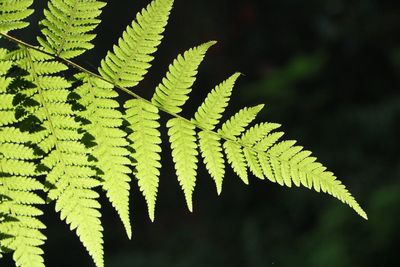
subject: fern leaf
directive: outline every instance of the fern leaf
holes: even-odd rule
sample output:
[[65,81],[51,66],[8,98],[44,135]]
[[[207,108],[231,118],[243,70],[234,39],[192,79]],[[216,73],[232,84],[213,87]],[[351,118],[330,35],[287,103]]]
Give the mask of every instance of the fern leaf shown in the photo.
[[13,80],[12,78],[6,76],[7,72],[11,69],[12,65],[12,61],[4,60],[7,55],[7,50],[3,49],[0,49],[0,115],[1,113],[0,120],[0,126],[10,125],[18,121],[15,117],[15,111],[13,103],[14,95],[9,93],[8,89]]
[[295,142],[293,141],[284,141],[274,145],[270,149],[265,152],[259,152],[258,157],[260,162],[263,167],[264,174],[272,181],[290,187],[293,183],[297,186],[302,185],[310,189],[312,188],[318,192],[322,191],[329,194],[347,204],[357,212],[362,218],[368,219],[366,214],[341,182],[321,164],[317,162],[315,157],[310,157],[311,152],[302,150],[302,147],[294,146]]
[[242,142],[253,146],[251,152],[253,160],[257,160],[258,164],[248,162],[250,168],[253,168],[253,172],[257,177],[261,175],[259,172],[261,170],[263,175],[271,181],[283,186],[291,187],[293,182],[298,187],[302,185],[310,189],[313,189],[318,192],[322,191],[331,195],[347,204],[357,212],[363,218],[368,219],[366,214],[341,182],[321,164],[317,162],[315,157],[311,157],[311,152],[303,150],[303,147],[295,146],[296,141],[284,141],[278,142],[283,135],[282,131],[271,133],[271,130],[278,128],[279,125],[273,124],[269,128],[268,124],[257,125],[246,132],[241,138]]
[[260,105],[253,107],[249,108],[245,108],[241,110],[236,114],[229,119],[228,121],[223,124],[221,128],[218,132],[220,134],[228,139],[236,140],[237,136],[241,134],[245,129],[255,118],[258,113],[263,109],[264,105]]
[[279,185],[285,185],[289,187],[291,187],[291,179],[285,179],[283,165],[282,167],[277,158],[282,156],[289,151],[290,151],[293,146],[296,142],[294,141],[284,141],[275,145],[268,151],[268,155],[271,155],[270,159],[272,168],[274,173],[275,179]]
[[48,3],[48,9],[45,9],[44,13],[45,19],[41,21],[43,37],[38,37],[38,41],[45,50],[58,56],[69,59],[79,56],[87,50],[93,48],[93,46],[90,42],[95,38],[95,34],[89,33],[97,27],[100,22],[100,20],[96,18],[101,14],[101,10],[106,4],[106,3],[94,0],[50,0]]
[[130,177],[131,171],[128,165],[131,165],[127,148],[126,133],[120,129],[123,122],[123,114],[118,109],[120,104],[114,99],[119,95],[113,89],[113,85],[85,74],[80,74],[75,77],[83,83],[74,91],[81,97],[77,103],[85,107],[85,110],[80,112],[79,115],[90,122],[82,127],[95,138],[96,145],[92,149],[91,153],[96,160],[96,166],[102,172],[99,175],[102,181],[102,185],[108,198],[118,213],[123,223],[129,238],[131,238],[132,232],[129,213]]
[[170,137],[170,141],[172,150],[172,154],[175,167],[179,182],[184,192],[188,208],[191,212],[193,211],[192,196],[196,182],[197,160],[198,151],[197,150],[195,126],[192,124],[182,119],[175,118],[168,121],[167,126],[169,129],[168,133]]
[[118,46],[114,46],[113,52],[108,52],[106,58],[101,63],[100,74],[106,79],[120,86],[127,87],[134,87],[141,81],[149,69],[154,58],[152,56],[156,51],[163,37],[162,35],[166,27],[173,4],[174,0],[155,0],[151,3],[137,15],[136,19],[124,32],[122,38],[119,39]]
[[[42,127],[41,134],[42,138],[36,145],[42,150],[43,156],[41,163],[45,168],[46,183],[50,185],[48,192],[48,199],[56,201],[56,210],[60,212],[62,220],[65,220],[74,229],[98,267],[103,267],[102,228],[99,218],[100,214],[98,210],[100,206],[97,200],[97,194],[93,189],[100,184],[95,178],[96,173],[88,159],[88,149],[81,142],[83,135],[80,124],[75,120],[72,108],[67,102],[68,90],[70,83],[61,77],[48,74],[39,75],[36,71],[36,66],[43,62],[47,62],[48,57],[42,53],[24,48],[14,54],[20,67],[28,73],[23,78],[35,87],[29,88],[30,98],[37,104],[26,109],[41,122]],[[45,97],[57,91],[57,98]],[[45,73],[54,73],[51,71],[41,70]]]
[[261,151],[265,151],[267,150],[277,142],[284,134],[283,132],[274,132],[264,137],[264,138],[254,145],[254,148]]
[[272,123],[262,123],[256,125],[252,127],[248,130],[241,136],[240,141],[244,146],[251,147],[258,143],[262,140],[270,133],[274,130],[275,130],[282,126],[280,124]]
[[202,156],[207,169],[211,176],[214,180],[216,185],[218,195],[220,195],[222,191],[222,186],[223,180],[225,173],[225,163],[222,151],[221,142],[221,138],[217,134],[210,132],[203,131],[198,134],[199,138],[199,145]]
[[21,29],[27,27],[30,23],[23,21],[23,20],[30,16],[34,11],[29,7],[33,4],[33,0],[0,0],[0,32],[5,33],[12,30]]
[[[10,126],[0,128],[0,212],[2,219],[0,219],[0,234],[6,237],[1,240],[1,247],[13,251],[13,258],[17,266],[26,267],[44,267],[44,261],[42,256],[43,252],[40,247],[46,239],[40,230],[44,229],[45,225],[39,221],[38,216],[42,215],[42,211],[33,205],[45,204],[35,191],[43,191],[43,185],[33,178],[37,176],[36,169],[32,161],[36,159],[33,149],[28,146],[29,142],[33,141],[27,133],[26,135],[10,125]],[[8,71],[12,67],[12,62],[6,59],[8,52],[4,49],[0,49],[0,98],[2,102],[0,109],[0,117],[3,117],[4,113],[15,112],[15,106],[12,105],[13,95],[8,93],[8,89],[12,79],[6,76]],[[2,138],[1,136],[10,132],[15,133],[14,138]],[[8,122],[14,124],[18,121],[14,118]]]
[[[210,131],[214,130],[227,106],[235,83],[240,74],[236,73],[217,86],[209,93],[206,99],[196,112],[192,122],[204,129]],[[199,144],[201,153],[208,171],[216,184],[218,196],[220,195],[222,190],[222,185],[225,172],[224,159],[221,144],[221,138],[216,134],[211,132],[203,131],[199,133]]]
[[[342,183],[307,151],[293,141],[280,141],[283,132],[272,132],[281,126],[273,123],[262,123],[249,127],[264,105],[242,109],[223,124],[219,130],[215,130],[229,102],[234,85],[240,75],[236,73],[213,89],[190,121],[178,115],[189,98],[200,65],[209,49],[216,42],[209,42],[190,49],[177,57],[170,66],[165,77],[157,87],[150,103],[124,88],[136,86],[148,72],[168,21],[174,0],[153,0],[127,28],[118,42],[102,61],[99,70],[101,77],[68,60],[82,54],[93,47],[94,31],[100,22],[99,17],[106,2],[94,0],[49,0],[41,23],[43,36],[38,38],[41,48],[35,47],[6,34],[9,31],[20,29],[29,25],[24,20],[33,12],[30,8],[34,0],[0,0],[0,34],[21,46],[12,52],[0,48],[0,259],[4,253],[12,252],[17,267],[44,267],[42,246],[46,238],[41,232],[46,226],[38,219],[43,214],[39,207],[45,203],[38,193],[47,193],[47,200],[55,202],[55,209],[78,236],[97,267],[104,267],[103,236],[98,189],[102,187],[125,227],[129,239],[132,234],[129,205],[131,165],[135,168],[135,176],[146,201],[150,220],[154,220],[161,164],[160,114],[159,109],[176,118],[168,121],[167,125],[176,172],[189,210],[193,211],[192,197],[196,183],[198,146],[206,167],[216,184],[217,194],[221,194],[225,170],[224,151],[228,162],[244,183],[249,184],[248,169],[255,176],[287,187],[300,186],[329,194],[352,207],[359,215],[367,219],[367,215]],[[121,112],[114,86],[136,98],[125,103],[125,114]],[[67,64],[82,72],[71,79],[66,78],[70,71]],[[39,182],[42,175],[45,181]],[[200,131],[197,135],[196,126]]]
[[241,74],[237,73],[219,85],[209,93],[205,101],[199,108],[195,114],[193,121],[199,125],[203,128],[210,131],[213,130],[218,123],[222,116],[222,114],[227,106],[234,86],[236,81]]
[[13,256],[16,266],[27,267],[35,266],[36,267],[44,267],[43,250],[39,247],[43,245],[46,238],[40,231],[46,226],[37,219],[43,212],[33,205],[43,205],[44,201],[33,191],[43,190],[42,185],[38,182],[29,177],[21,176],[11,176],[2,174],[0,177],[0,194],[3,199],[0,199],[0,213],[6,216],[4,221],[0,221],[0,232],[7,237],[1,241],[1,246],[9,250],[14,251]]
[[196,79],[195,77],[200,64],[203,60],[206,53],[209,48],[217,42],[212,41],[186,51],[183,55],[179,55],[169,67],[169,70],[162,82],[162,83],[157,86],[156,91],[152,99],[152,103],[158,107],[162,108],[170,113],[177,114],[182,111],[181,106],[183,106],[188,99],[188,95],[191,91],[191,88]]
[[244,155],[247,162],[247,164],[250,170],[254,175],[255,176],[260,179],[264,179],[264,174],[263,176],[262,168],[259,162],[259,160],[255,151],[245,147],[243,150]]
[[268,123],[262,123],[254,126],[247,130],[240,138],[240,142],[244,147],[243,152],[247,162],[247,164],[250,170],[256,177],[260,179],[264,179],[263,167],[260,163],[257,153],[251,148],[256,144],[263,140],[270,132],[280,127],[280,124]]
[[126,109],[126,118],[129,123],[129,128],[132,132],[128,137],[131,142],[131,146],[134,151],[133,158],[135,162],[136,172],[135,174],[138,180],[139,188],[142,191],[147,203],[149,216],[152,221],[154,221],[155,206],[157,196],[161,163],[160,165],[161,142],[160,133],[158,129],[160,125],[158,122],[159,118],[158,109],[152,105],[142,100],[130,100],[125,105]]
[[58,197],[56,204],[56,211],[61,213],[61,219],[66,221],[70,226],[70,230],[75,230],[78,236],[88,251],[97,266],[104,266],[103,255],[103,237],[102,233],[103,229],[100,219],[101,215],[99,211],[100,205],[97,199],[99,196],[93,189],[101,184],[96,180],[87,178],[83,181],[82,177],[76,178],[67,175],[67,179],[63,179],[59,181],[59,186],[64,188],[63,192]]
[[231,141],[226,141],[223,146],[228,160],[228,162],[232,167],[233,169],[238,175],[245,184],[249,184],[247,169],[246,159],[245,159],[242,148],[238,143]]

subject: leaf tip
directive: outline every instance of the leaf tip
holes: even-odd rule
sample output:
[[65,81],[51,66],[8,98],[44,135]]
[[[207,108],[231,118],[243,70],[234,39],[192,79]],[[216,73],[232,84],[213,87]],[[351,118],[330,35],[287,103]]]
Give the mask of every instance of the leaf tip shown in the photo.
[[150,214],[149,213],[149,217],[152,223],[154,223],[155,219],[154,213]]
[[205,44],[205,45],[209,47],[216,45],[218,42],[219,41],[213,40],[208,42]]
[[360,207],[360,210],[356,212],[361,216],[361,217],[367,221],[369,220],[367,213],[362,209]]
[[254,107],[254,108],[259,111],[261,111],[265,106],[265,104],[261,104]]
[[210,48],[216,44],[217,44],[217,41],[211,41],[204,43],[199,46],[198,48],[202,49],[204,53]]
[[192,214],[193,212],[193,205],[191,201],[189,201],[191,202],[187,201],[187,205],[188,209]]
[[222,185],[217,185],[217,195],[220,196],[222,192]]
[[132,230],[130,228],[126,228],[125,231],[128,239],[131,240],[132,238]]
[[244,76],[244,74],[240,72],[237,72],[233,74],[232,77],[236,79],[240,77],[240,76]]

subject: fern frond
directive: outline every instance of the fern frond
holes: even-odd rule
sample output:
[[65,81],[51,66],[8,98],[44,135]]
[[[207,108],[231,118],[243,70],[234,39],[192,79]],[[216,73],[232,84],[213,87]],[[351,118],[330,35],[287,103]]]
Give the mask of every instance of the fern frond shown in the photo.
[[210,131],[213,130],[218,123],[221,118],[223,113],[228,105],[232,91],[236,81],[241,74],[237,73],[219,85],[209,93],[206,99],[196,112],[192,121],[199,125],[203,128]]
[[101,10],[106,4],[106,3],[94,0],[50,0],[48,3],[48,9],[44,10],[45,19],[41,21],[42,28],[42,32],[45,38],[38,37],[38,41],[45,50],[58,56],[68,59],[76,57],[88,50],[93,48],[93,46],[90,42],[95,38],[95,34],[90,33],[97,27],[100,22],[100,20],[96,18],[101,14]]
[[249,129],[242,135],[240,139],[240,143],[244,146],[243,152],[248,166],[250,170],[257,178],[261,179],[265,179],[263,172],[262,167],[260,163],[256,152],[252,148],[255,144],[259,142],[272,131],[280,127],[280,124],[270,123],[262,123],[254,126]]
[[33,13],[33,9],[30,8],[34,0],[0,0],[0,32],[5,33],[12,30],[21,29],[27,27],[30,23],[23,21]]
[[[3,198],[0,202],[0,213],[6,216],[4,221],[0,221],[0,232],[7,237],[0,241],[2,247],[7,249],[13,251],[13,258],[17,266],[26,267],[44,267],[43,251],[39,246],[43,245],[46,238],[41,232],[46,226],[36,218],[42,214],[42,211],[33,205],[43,205],[44,201],[33,191],[43,190],[43,186],[32,178],[23,176],[1,175],[0,177],[0,194]],[[0,161],[4,161],[1,157]]]
[[241,134],[245,129],[256,117],[259,112],[263,109],[264,105],[259,105],[257,106],[248,108],[244,108],[237,113],[233,116],[226,122],[224,123],[218,133],[228,139],[236,140],[237,136]]
[[[237,173],[247,181],[247,168],[249,168],[255,176],[261,179],[267,177],[270,181],[275,182],[282,186],[286,186],[291,187],[293,182],[297,186],[303,185],[318,192],[322,191],[331,195],[346,203],[356,211],[362,218],[367,218],[366,214],[340,181],[321,164],[316,162],[316,158],[311,156],[311,152],[305,151],[299,146],[295,146],[296,141],[284,141],[278,142],[283,135],[283,132],[271,132],[281,126],[279,124],[269,123],[262,123],[254,126],[241,135],[237,142],[229,141],[225,142],[224,146],[229,162]],[[225,130],[225,132],[238,133],[241,124],[238,119],[232,120],[230,128],[236,130]],[[230,138],[238,136],[232,134]],[[236,114],[233,118],[238,117]]]
[[151,102],[158,107],[161,107],[165,110],[174,114],[178,114],[182,111],[181,106],[183,106],[188,99],[188,95],[191,91],[191,88],[195,81],[198,68],[203,60],[206,53],[209,48],[217,42],[212,41],[188,50],[183,55],[179,55],[169,67],[169,70],[162,82],[157,87]]
[[126,118],[129,123],[128,127],[132,132],[128,137],[131,142],[131,146],[134,151],[133,157],[135,164],[136,171],[135,174],[138,180],[139,187],[143,194],[147,203],[149,216],[152,221],[154,221],[154,217],[155,207],[158,189],[160,171],[161,165],[160,160],[161,146],[160,148],[161,141],[159,129],[160,125],[158,121],[160,117],[158,114],[158,109],[152,105],[142,100],[130,100],[125,104],[126,112]]
[[206,168],[210,174],[214,181],[216,185],[218,195],[220,195],[222,191],[222,186],[223,180],[225,173],[225,163],[221,145],[221,138],[216,134],[211,132],[203,131],[198,134],[199,138],[199,145],[202,157],[203,157]]
[[[258,169],[257,162],[253,159],[253,155],[247,151],[243,151],[241,144],[233,141],[237,139],[238,136],[244,132],[246,127],[255,119],[256,115],[260,112],[264,105],[259,105],[254,107],[242,109],[222,125],[221,129],[218,130],[218,133],[223,136],[228,140],[224,144],[225,153],[226,153],[228,161],[234,170],[246,185],[249,183],[248,178],[247,167],[250,167],[253,173],[257,174],[258,177],[262,178]],[[243,139],[249,138],[248,134],[244,135]],[[254,137],[252,133],[251,137]],[[255,130],[250,130],[252,132]],[[249,166],[246,164],[249,163]]]
[[8,92],[9,85],[13,82],[12,78],[6,76],[7,72],[11,69],[12,65],[12,61],[8,60],[4,60],[7,55],[7,50],[3,49],[0,49],[0,116],[0,126],[11,125],[19,120],[15,117],[15,111],[13,102],[14,96]]
[[[101,215],[99,211],[100,205],[97,199],[99,196],[93,189],[101,184],[98,181],[94,179],[78,177],[78,175],[85,173],[77,168],[71,168],[72,172],[75,169],[76,177],[68,176],[66,178],[59,181],[57,190],[62,189],[62,193],[60,192],[56,202],[56,211],[61,213],[60,214],[61,219],[66,221],[70,226],[70,230],[76,230],[76,232],[81,241],[98,267],[104,266],[103,254],[103,237],[102,233],[103,229],[100,219]],[[67,175],[68,167],[63,175]]]
[[254,149],[264,151],[268,150],[271,146],[275,144],[284,134],[283,132],[276,132],[269,134],[253,146]]
[[198,153],[197,148],[195,126],[192,124],[182,119],[175,118],[168,121],[167,126],[169,128],[168,135],[170,136],[170,140],[172,151],[173,160],[175,164],[175,167],[179,182],[183,190],[188,208],[191,212],[193,211],[192,196],[196,181],[197,161],[198,163],[197,157]]
[[[37,195],[35,191],[43,190],[43,185],[34,179],[37,174],[35,166],[33,162],[36,158],[33,149],[28,146],[29,142],[33,141],[28,134],[23,133],[10,125],[10,126],[0,128],[0,212],[2,219],[0,221],[0,235],[5,236],[0,242],[0,247],[13,251],[13,258],[16,266],[27,267],[44,267],[44,261],[42,256],[43,252],[40,247],[44,242],[46,238],[40,231],[45,228],[45,225],[39,221],[38,216],[42,215],[42,211],[33,205],[44,204],[44,201]],[[12,65],[12,60],[7,60],[8,52],[4,49],[0,49],[0,100],[2,104],[0,108],[0,118],[7,114],[16,112],[13,103],[14,94],[8,94],[8,88],[12,79],[6,76],[8,71]],[[18,120],[13,117],[8,123],[16,123]],[[14,136],[10,135],[6,139],[8,133],[14,133]]]
[[174,0],[155,0],[140,12],[130,26],[129,25],[119,40],[118,45],[114,46],[113,52],[108,52],[106,58],[101,63],[101,67],[98,72],[106,79],[120,86],[127,87],[134,87],[141,81],[149,69],[154,58],[152,56],[156,51],[163,37],[162,35],[166,27],[173,4]]
[[80,74],[75,77],[83,83],[74,91],[81,97],[78,102],[82,106],[86,109],[80,112],[79,116],[91,122],[82,126],[87,132],[95,138],[96,145],[92,149],[91,153],[96,159],[96,166],[101,172],[99,175],[102,181],[102,185],[108,198],[118,213],[123,223],[129,238],[131,238],[132,232],[129,213],[130,177],[131,171],[129,167],[131,164],[128,156],[130,153],[127,149],[128,143],[126,139],[127,134],[120,129],[123,122],[123,114],[118,110],[119,104],[115,99],[119,94],[113,90],[113,85],[85,74]]
[[[5,253],[12,252],[17,267],[44,267],[41,246],[46,238],[40,231],[46,227],[38,218],[42,213],[38,206],[45,203],[38,191],[47,194],[47,201],[55,201],[55,209],[78,236],[97,267],[104,267],[103,236],[98,189],[102,187],[119,216],[130,239],[132,233],[129,208],[130,178],[133,169],[147,204],[150,220],[154,220],[161,164],[160,110],[172,116],[167,125],[173,160],[179,183],[182,188],[188,208],[193,211],[192,196],[196,185],[198,146],[206,167],[216,184],[217,194],[221,194],[225,170],[224,152],[228,162],[244,183],[249,184],[249,171],[260,179],[267,179],[282,186],[302,186],[332,195],[350,206],[361,216],[367,219],[367,215],[340,181],[307,151],[293,141],[280,141],[283,132],[273,132],[281,126],[274,123],[262,123],[249,127],[264,105],[242,109],[216,130],[230,99],[234,85],[240,74],[236,73],[211,91],[192,119],[188,120],[179,115],[191,92],[200,65],[209,49],[216,42],[209,42],[188,50],[176,58],[170,66],[165,77],[157,87],[151,102],[127,89],[137,85],[147,74],[163,36],[174,0],[153,0],[126,29],[117,43],[101,62],[100,76],[69,60],[93,48],[94,31],[100,22],[99,17],[106,2],[94,0],[49,0],[41,23],[43,36],[38,38],[41,47],[33,46],[5,33],[28,26],[24,20],[31,14],[32,0],[0,0],[0,36],[20,45],[12,52],[0,48],[0,258]],[[135,98],[125,102],[123,113],[117,99],[118,95],[114,87]],[[72,78],[68,76],[73,72],[67,65],[80,72]]]
[[[284,133],[280,132],[270,133],[281,126],[279,124],[269,123],[258,124],[244,132],[249,123],[254,120],[257,113],[261,110],[262,106],[258,106],[253,108],[241,110],[223,125],[219,133],[228,139],[224,144],[224,148],[229,162],[235,171],[245,183],[248,183],[247,167],[257,178],[264,179],[265,176],[271,181],[286,186],[291,187],[293,182],[297,187],[301,185],[319,192],[320,190],[333,196],[352,207],[362,218],[367,218],[366,214],[341,182],[321,164],[316,162],[316,158],[310,157],[311,153],[307,151],[303,151],[301,146],[295,146],[296,141],[286,141],[278,142]],[[236,138],[240,135],[239,139]]]
[[[50,185],[48,192],[48,199],[56,201],[56,210],[61,213],[61,219],[66,221],[72,229],[76,229],[77,234],[98,267],[103,267],[102,228],[99,218],[100,214],[98,210],[100,206],[97,200],[97,194],[93,189],[100,184],[95,178],[96,172],[93,168],[93,164],[88,159],[88,149],[81,142],[83,135],[80,124],[76,121],[71,105],[67,102],[68,90],[70,83],[60,76],[50,75],[54,72],[43,68],[40,75],[36,70],[38,65],[44,66],[43,62],[48,62],[48,56],[33,50],[22,48],[13,55],[20,67],[28,73],[22,78],[35,86],[28,89],[30,98],[37,104],[26,109],[41,122],[42,129],[41,133],[42,139],[37,142],[37,146],[42,151],[43,157],[40,163],[45,167],[46,183]],[[58,97],[51,97],[54,93]]]
[[252,150],[248,148],[244,148],[243,151],[244,156],[247,162],[247,164],[250,170],[253,174],[256,177],[263,180],[264,178],[263,171],[262,173],[262,168],[257,157],[257,154]]
[[254,126],[249,129],[241,136],[240,141],[244,146],[252,147],[256,144],[260,142],[262,140],[270,133],[274,130],[275,130],[281,127],[281,125],[276,123],[262,123]]
[[292,186],[292,182],[298,187],[302,185],[310,189],[313,189],[318,192],[322,191],[329,194],[347,204],[357,212],[362,218],[368,219],[366,214],[341,182],[329,171],[321,164],[317,162],[315,157],[311,157],[311,152],[303,150],[301,146],[295,146],[296,141],[284,141],[271,145],[271,134],[261,141],[267,140],[267,147],[262,150],[256,150],[252,153],[256,153],[261,167],[265,176],[273,182],[290,187]]
[[242,148],[237,142],[229,141],[225,141],[224,145],[223,145],[228,161],[228,162],[232,167],[232,168],[245,184],[249,184],[247,169],[246,159],[245,159]]
[[[240,74],[236,73],[219,85],[209,93],[206,99],[198,109],[191,121],[203,129],[210,131],[214,130],[216,126],[219,122],[225,109],[228,105],[229,100],[235,83]],[[199,133],[199,143],[200,149],[206,168],[215,182],[216,184],[218,196],[221,193],[223,180],[225,172],[225,164],[221,144],[221,138],[216,134],[211,132],[203,131]]]

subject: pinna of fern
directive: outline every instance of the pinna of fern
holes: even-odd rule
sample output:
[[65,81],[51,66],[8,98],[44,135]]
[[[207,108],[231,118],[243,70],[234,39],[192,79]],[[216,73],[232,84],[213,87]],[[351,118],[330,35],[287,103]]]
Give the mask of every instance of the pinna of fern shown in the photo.
[[[70,60],[93,48],[94,30],[100,22],[98,17],[106,3],[93,0],[49,0],[41,25],[42,36],[38,38],[39,48],[17,40],[5,33],[28,26],[24,19],[33,12],[27,8],[32,4],[31,0],[0,0],[0,28],[2,36],[20,44],[12,51],[0,50],[0,239],[0,253],[12,251],[17,267],[44,266],[41,247],[46,237],[40,232],[45,227],[37,218],[41,213],[37,205],[45,204],[36,191],[45,191],[48,200],[55,203],[56,210],[77,234],[98,267],[104,266],[103,240],[98,188],[102,188],[121,219],[129,238],[132,234],[129,202],[131,177],[135,178],[147,204],[150,219],[154,221],[161,168],[161,114],[166,113],[173,117],[166,123],[177,177],[189,210],[193,211],[193,199],[200,156],[215,185],[218,195],[222,192],[226,165],[230,165],[233,170],[245,184],[249,183],[250,173],[258,179],[265,179],[283,186],[301,186],[330,194],[353,208],[360,216],[367,218],[366,214],[341,182],[306,150],[294,141],[281,141],[283,134],[276,123],[253,123],[264,105],[244,108],[222,123],[235,84],[241,75],[236,72],[212,90],[190,120],[180,115],[195,83],[199,67],[208,51],[216,42],[211,41],[189,49],[175,58],[149,101],[134,93],[133,89],[146,75],[162,38],[173,4],[173,0],[154,0],[140,12],[101,62],[98,75],[86,70]],[[13,67],[23,71],[17,78],[30,86],[14,86],[9,72]],[[121,107],[117,101],[119,90],[133,97]],[[27,130],[26,118],[35,118],[32,128]],[[79,70],[73,77],[68,77],[73,70]]]
[[86,51],[93,48],[95,46],[90,42],[95,38],[96,34],[91,33],[98,25],[102,21],[98,18],[101,13],[102,8],[107,4],[104,2],[93,0],[52,0],[48,2],[48,8],[44,10],[44,18],[41,22],[42,32],[45,38],[38,37],[38,41],[44,50],[63,58],[69,59],[74,58],[82,54]]
[[34,11],[29,7],[33,4],[33,0],[0,0],[0,32],[7,32],[12,30],[21,29],[26,27],[30,24],[23,20],[31,15]]
[[8,73],[12,67],[13,63],[8,57],[9,51],[0,48],[0,119],[0,165],[0,213],[2,218],[0,221],[0,248],[13,252],[13,258],[18,266],[44,266],[42,257],[43,251],[40,247],[46,238],[41,231],[45,226],[38,218],[42,213],[38,206],[44,204],[44,200],[36,193],[44,189],[43,185],[35,179],[39,173],[36,172],[34,162],[37,158],[32,148],[29,144],[35,141],[33,136],[15,127],[21,121],[15,117],[16,108],[14,104],[14,96],[10,89],[14,80]]

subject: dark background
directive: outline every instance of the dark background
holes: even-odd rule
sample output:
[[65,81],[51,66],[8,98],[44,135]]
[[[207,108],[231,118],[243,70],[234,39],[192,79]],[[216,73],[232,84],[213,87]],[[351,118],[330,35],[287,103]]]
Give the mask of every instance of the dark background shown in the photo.
[[[282,123],[287,138],[296,140],[310,150],[344,182],[369,215],[369,221],[364,221],[349,208],[332,197],[301,188],[290,189],[253,178],[248,188],[227,168],[222,196],[218,198],[212,180],[201,165],[194,197],[194,214],[188,212],[173,170],[169,147],[165,145],[158,203],[155,224],[148,220],[145,203],[134,181],[133,183],[131,205],[134,233],[133,240],[127,240],[122,225],[107,201],[103,199],[103,222],[105,229],[105,258],[107,267],[150,267],[167,266],[176,267],[231,266],[304,266],[311,267],[398,266],[400,234],[400,180],[399,148],[400,126],[400,2],[379,0],[282,0],[278,1],[262,0],[210,0],[194,1],[176,0],[166,35],[150,73],[136,91],[149,99],[173,58],[188,48],[210,40],[219,40],[218,45],[211,50],[201,68],[199,77],[185,112],[189,118],[211,88],[238,70],[245,75],[240,78],[227,114],[232,115],[240,107],[266,103],[266,108],[258,120]],[[76,61],[94,71],[101,59],[112,46],[136,13],[150,1],[130,0],[126,1],[110,1],[102,16],[103,22],[99,28],[96,48]],[[53,267],[80,266],[93,266],[91,260],[75,235],[60,221],[53,207],[49,207],[46,219],[48,240],[45,246],[47,266]],[[16,34],[34,43],[38,28]],[[36,1],[37,11],[32,20],[33,25],[40,19],[45,1]]]

